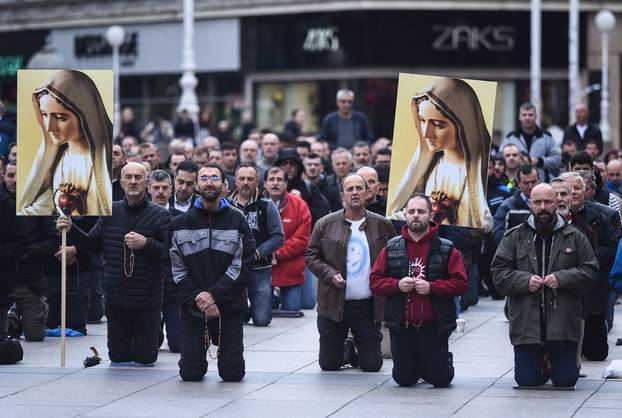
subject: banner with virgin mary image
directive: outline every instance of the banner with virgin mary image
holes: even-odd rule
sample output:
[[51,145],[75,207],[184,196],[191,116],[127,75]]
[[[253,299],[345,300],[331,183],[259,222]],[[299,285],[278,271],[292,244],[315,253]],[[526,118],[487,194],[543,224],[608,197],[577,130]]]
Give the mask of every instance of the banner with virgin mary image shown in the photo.
[[63,213],[67,215],[110,216],[112,212],[112,185],[111,181],[112,147],[113,72],[109,70],[20,70],[18,74],[17,133],[18,152],[16,204],[17,214],[23,216],[48,216]]
[[497,84],[493,82],[409,74],[399,74],[387,212],[387,216],[393,219],[404,219],[402,210],[414,192],[423,193],[431,198],[433,210],[432,219],[439,224],[476,228],[482,228],[487,207],[486,198],[486,187]]

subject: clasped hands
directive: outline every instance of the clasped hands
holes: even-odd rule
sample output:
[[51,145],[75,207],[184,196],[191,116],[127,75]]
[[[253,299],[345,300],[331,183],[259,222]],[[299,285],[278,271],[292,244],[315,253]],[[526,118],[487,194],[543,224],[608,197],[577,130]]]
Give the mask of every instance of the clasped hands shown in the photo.
[[220,312],[218,307],[213,297],[210,293],[206,291],[202,291],[197,295],[195,299],[195,303],[201,312],[202,312],[209,318],[216,318],[220,317]]
[[430,293],[430,283],[425,280],[406,276],[399,280],[398,285],[399,290],[405,293],[408,293],[414,290],[418,294],[422,295],[426,295]]
[[529,292],[533,293],[540,289],[543,285],[555,290],[559,288],[559,281],[554,274],[549,274],[542,279],[539,275],[532,275],[529,280],[528,288]]

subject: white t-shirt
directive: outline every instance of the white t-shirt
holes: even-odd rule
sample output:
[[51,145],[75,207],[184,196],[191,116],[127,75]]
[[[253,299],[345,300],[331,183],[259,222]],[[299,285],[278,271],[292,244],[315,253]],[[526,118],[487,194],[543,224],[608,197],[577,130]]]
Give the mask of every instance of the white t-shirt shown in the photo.
[[577,124],[576,127],[577,131],[578,131],[581,138],[583,139],[586,131],[588,127],[587,125],[581,125]]
[[369,247],[365,232],[359,228],[366,219],[362,219],[358,221],[351,221],[351,236],[348,244],[347,259],[347,275],[345,300],[358,300],[370,298],[372,295],[369,285],[369,276],[371,271]]

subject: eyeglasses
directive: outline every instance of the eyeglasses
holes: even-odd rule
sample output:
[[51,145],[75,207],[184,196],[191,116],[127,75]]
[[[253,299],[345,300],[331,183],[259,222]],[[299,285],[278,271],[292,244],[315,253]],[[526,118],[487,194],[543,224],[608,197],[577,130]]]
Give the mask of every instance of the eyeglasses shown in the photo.
[[205,175],[199,177],[199,181],[202,182],[209,182],[214,183],[221,182],[221,180],[220,176],[216,175],[209,176]]

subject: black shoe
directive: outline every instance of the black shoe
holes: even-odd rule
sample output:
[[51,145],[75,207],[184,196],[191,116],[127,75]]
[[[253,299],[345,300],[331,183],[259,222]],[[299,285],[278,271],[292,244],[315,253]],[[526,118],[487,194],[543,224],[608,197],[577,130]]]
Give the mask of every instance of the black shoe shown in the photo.
[[19,317],[17,313],[13,308],[7,314],[7,329],[8,333],[11,337],[15,339],[19,339],[22,333],[22,325]]
[[354,368],[358,367],[358,356],[356,350],[354,339],[352,337],[348,337],[345,341],[344,346],[344,365],[349,365]]

